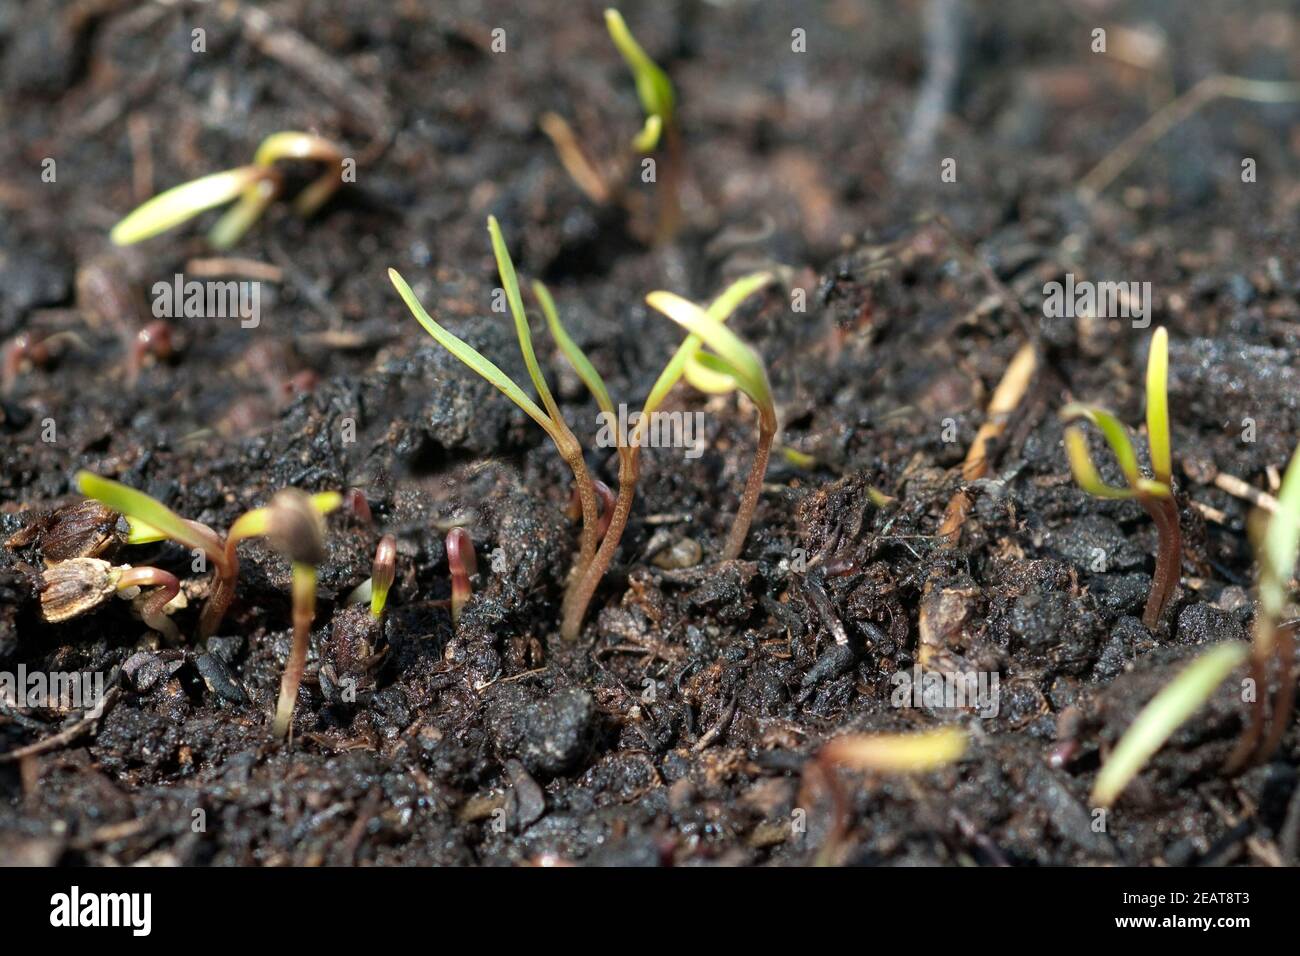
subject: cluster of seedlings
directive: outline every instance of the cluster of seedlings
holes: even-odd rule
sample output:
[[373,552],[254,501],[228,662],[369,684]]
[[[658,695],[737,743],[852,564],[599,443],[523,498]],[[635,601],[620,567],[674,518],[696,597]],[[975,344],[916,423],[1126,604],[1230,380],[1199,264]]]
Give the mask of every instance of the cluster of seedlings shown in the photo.
[[[719,558],[739,557],[756,510],[778,423],[771,387],[761,357],[725,324],[739,306],[775,281],[767,272],[736,280],[705,307],[667,291],[651,292],[644,301],[687,333],[649,391],[630,435],[617,435],[617,491],[590,474],[582,444],[566,421],[538,363],[518,277],[496,218],[488,217],[490,243],[536,401],[501,369],[434,319],[396,269],[387,275],[411,313],[434,340],[511,400],[544,430],[573,474],[573,516],[582,522],[576,556],[566,582],[558,629],[564,640],[576,639],[597,589],[613,561],[631,514],[651,418],[680,380],[711,396],[743,392],[758,411],[757,449]],[[236,519],[225,535],[176,513],[140,491],[83,470],[76,484],[88,500],[61,510],[59,537],[43,541],[43,617],[53,624],[85,614],[116,595],[130,599],[142,620],[170,643],[181,639],[171,615],[186,605],[187,593],[174,573],[153,566],[113,565],[101,555],[120,542],[129,545],[171,540],[206,557],[213,572],[196,630],[201,641],[215,633],[237,593],[240,541],[262,536],[291,563],[293,641],[272,723],[275,736],[287,736],[304,671],[316,601],[316,568],[324,559],[326,517],[344,502],[343,495],[286,489]],[[1228,771],[1268,757],[1279,744],[1294,705],[1294,622],[1281,619],[1300,541],[1300,448],[1283,478],[1276,511],[1258,540],[1260,601],[1251,647],[1233,642],[1206,649],[1149,702],[1104,761],[1091,797],[1095,806],[1110,806],[1170,735],[1243,663],[1261,688],[1273,677],[1279,688],[1270,705],[1257,697]],[[1169,421],[1167,332],[1159,327],[1152,336],[1146,375],[1146,430],[1151,476],[1145,476],[1125,426],[1114,414],[1095,406],[1071,403],[1060,411],[1066,421],[1091,421],[1112,451],[1126,486],[1107,485],[1091,458],[1085,433],[1073,423],[1063,433],[1067,456],[1078,487],[1101,498],[1135,500],[1153,520],[1158,536],[1155,572],[1142,620],[1153,631],[1179,588],[1182,552],[1178,496],[1174,485]],[[285,190],[284,160],[313,161],[326,169],[295,198],[296,213],[311,216],[340,186],[343,151],[326,139],[299,131],[268,136],[249,164],[179,185],[142,204],[111,231],[113,242],[127,245],[155,236],[211,208],[233,202],[208,235],[218,249],[232,246]],[[655,239],[671,238],[678,220],[677,181],[682,160],[676,96],[668,76],[641,48],[616,10],[605,13],[609,34],[631,70],[645,120],[610,176],[589,158],[568,122],[552,113],[541,124],[573,180],[598,204],[628,201],[617,180],[627,174],[630,159],[662,151],[664,164]],[[918,734],[844,735],[832,741],[806,766],[805,784],[819,782],[832,794],[838,820],[827,853],[847,826],[847,802],[835,778],[839,769],[876,773],[922,772],[960,760],[969,745],[965,730],[945,728]],[[555,344],[606,415],[618,419],[605,381],[567,331],[547,286],[534,280],[531,292]],[[455,627],[470,596],[477,564],[471,535],[454,527],[444,539],[451,580],[450,614]],[[370,619],[381,622],[395,576],[396,540],[385,534],[377,543],[371,576],[347,600],[352,606],[368,603]],[[46,364],[66,340],[22,338],[4,352],[0,387],[7,391],[24,366]],[[151,327],[141,331],[133,363],[170,353],[169,329]],[[10,539],[9,546],[29,544],[39,524]],[[127,521],[124,535],[112,530],[120,514]]]
[[[1294,701],[1295,686],[1293,632],[1296,622],[1279,622],[1300,541],[1300,452],[1298,448],[1281,485],[1277,508],[1258,546],[1260,610],[1256,615],[1253,652],[1240,642],[1217,645],[1203,652],[1148,703],[1108,757],[1094,785],[1092,800],[1095,806],[1110,806],[1154,752],[1213,694],[1220,684],[1249,656],[1255,686],[1266,687],[1269,664],[1277,662],[1279,689],[1271,707],[1272,727],[1265,736],[1266,706],[1263,696],[1254,698],[1248,729],[1229,761],[1228,770],[1234,773],[1252,760],[1266,760],[1280,744]],[[1179,511],[1172,475],[1172,459],[1168,404],[1168,338],[1165,328],[1156,328],[1149,348],[1146,381],[1147,438],[1152,477],[1143,476],[1126,428],[1110,411],[1073,402],[1060,411],[1065,420],[1085,419],[1096,425],[1115,455],[1127,487],[1114,487],[1103,482],[1088,450],[1086,437],[1076,426],[1067,427],[1063,439],[1076,482],[1084,491],[1102,498],[1136,500],[1156,523],[1158,541],[1155,573],[1142,621],[1152,631],[1179,587],[1182,546]]]
[[[724,560],[739,556],[757,505],[777,424],[775,407],[763,362],[756,352],[723,324],[743,301],[773,281],[769,274],[761,273],[738,279],[705,309],[669,292],[651,292],[645,302],[683,327],[689,334],[657,378],[630,434],[616,436],[619,465],[618,492],[610,503],[610,489],[591,479],[580,444],[565,421],[538,365],[516,273],[496,219],[489,217],[488,231],[526,367],[543,405],[539,406],[500,368],[438,323],[423,307],[399,272],[390,268],[389,277],[404,302],[432,338],[514,402],[546,432],[573,473],[583,521],[579,553],[570,575],[562,609],[561,635],[566,639],[575,639],[597,587],[612,562],[629,519],[639,475],[639,457],[656,410],[681,378],[697,388],[716,395],[742,390],[759,410],[759,435],[754,461],[722,553]],[[533,282],[533,291],[557,345],[607,417],[618,418],[603,379],[563,326],[550,293],[541,282]]]

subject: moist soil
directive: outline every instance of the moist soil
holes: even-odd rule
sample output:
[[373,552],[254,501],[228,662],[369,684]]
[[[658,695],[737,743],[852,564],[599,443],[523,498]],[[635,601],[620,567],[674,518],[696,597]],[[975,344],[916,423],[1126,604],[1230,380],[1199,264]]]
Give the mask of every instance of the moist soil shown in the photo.
[[[1248,503],[1214,485],[1220,471],[1267,491],[1300,437],[1299,106],[1212,102],[1161,137],[1093,201],[1079,199],[1078,180],[1173,95],[1214,72],[1281,80],[1300,75],[1295,11],[1278,4],[934,4],[943,17],[927,30],[923,3],[665,3],[624,8],[635,35],[676,82],[682,135],[681,228],[669,243],[648,241],[666,185],[642,183],[626,147],[642,121],[633,85],[594,4],[153,3],[8,3],[1,12],[0,338],[61,334],[51,360],[23,369],[0,404],[0,538],[22,541],[0,551],[0,670],[103,672],[110,692],[100,716],[0,703],[0,860],[50,864],[811,864],[1295,864],[1300,825],[1294,729],[1271,761],[1230,777],[1222,767],[1244,724],[1238,675],[1152,759],[1099,828],[1087,798],[1103,755],[1152,694],[1206,644],[1248,638],[1254,613]],[[706,302],[736,276],[765,267],[779,279],[730,320],[766,360],[782,428],[742,558],[718,560],[754,452],[755,414],[746,400],[676,388],[666,408],[704,415],[705,450],[647,449],[632,520],[577,641],[559,638],[559,607],[579,530],[565,513],[573,479],[540,428],[421,332],[385,278],[395,266],[434,315],[520,381],[527,381],[509,317],[491,309],[497,280],[484,223],[498,217],[522,275],[547,281],[567,325],[620,401],[636,410],[683,334],[643,301],[656,288]],[[59,625],[40,621],[38,593],[60,522],[41,517],[79,500],[71,478],[85,467],[147,491],[181,514],[221,529],[281,488],[362,489],[371,513],[332,516],[308,664],[288,745],[271,739],[270,720],[291,637],[288,563],[261,541],[244,544],[237,601],[206,647],[192,637],[207,578],[178,545],[117,546],[113,561],[162,566],[187,579],[180,643],[167,645],[119,600]],[[1070,480],[1057,410],[1069,400],[1100,402],[1139,427],[1149,331],[1124,318],[1045,318],[1043,284],[1066,276],[1151,283],[1151,324],[1169,327],[1173,448],[1183,535],[1181,589],[1153,631],[1140,622],[1154,564],[1155,528],[1136,503],[1090,498]],[[277,203],[230,254],[214,254],[202,238],[212,214],[135,248],[114,249],[106,233],[128,209],[167,186],[246,162],[266,134],[306,128],[341,142],[358,174],[309,222]],[[964,726],[971,744],[959,763],[915,778],[836,773],[842,803],[811,760],[834,735]],[[151,319],[152,285],[202,273],[261,281],[260,324],[210,314],[173,319],[175,354],[128,376],[129,341]],[[891,706],[892,676],[917,663],[923,608],[944,667],[998,673],[999,712]],[[538,354],[594,473],[616,486],[617,456],[594,445],[597,408],[534,317]],[[975,480],[960,466],[1011,357],[1031,340],[1040,368]],[[574,185],[537,122],[548,110],[566,118],[624,197],[599,206]],[[397,578],[382,626],[347,604],[384,532],[397,537]],[[469,529],[480,558],[473,599],[453,628],[444,534],[456,524]],[[973,504],[955,547],[937,536],[947,503],[963,489]],[[934,91],[943,121],[926,130],[919,89]],[[1112,458],[1093,436],[1105,478],[1120,483]],[[1108,28],[1109,54],[1091,52],[1096,26]]]

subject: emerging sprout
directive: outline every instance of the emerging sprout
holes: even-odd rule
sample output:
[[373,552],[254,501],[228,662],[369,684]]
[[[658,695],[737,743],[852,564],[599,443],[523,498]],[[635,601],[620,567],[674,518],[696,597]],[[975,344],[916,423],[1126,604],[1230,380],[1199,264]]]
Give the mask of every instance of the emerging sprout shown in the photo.
[[463,528],[455,527],[448,532],[445,541],[445,545],[451,577],[452,591],[450,605],[453,626],[458,625],[462,608],[472,595],[472,589],[470,579],[477,571],[476,556],[471,537]]
[[647,178],[644,173],[656,160],[640,160],[643,180],[657,183],[657,219],[653,237],[657,243],[670,239],[676,231],[680,216],[679,191],[683,165],[681,139],[676,118],[676,99],[672,84],[663,70],[653,62],[633,36],[618,10],[607,9],[604,16],[610,37],[630,69],[645,117],[641,130],[631,139],[628,149],[619,151],[603,168],[590,158],[570,124],[557,114],[546,112],[538,119],[541,130],[550,139],[563,166],[580,189],[597,204],[618,202],[627,213],[639,217],[641,205],[629,196],[624,184],[629,172],[641,155],[653,152],[664,146],[663,169]]
[[612,8],[605,10],[605,20],[610,37],[628,65],[633,75],[639,99],[646,115],[645,125],[633,142],[638,152],[650,152],[656,148],[662,131],[671,125],[674,119],[675,97],[672,85],[664,71],[653,62],[632,35],[619,11]]
[[723,559],[733,559],[739,556],[760,495],[773,439],[777,430],[777,417],[764,365],[758,354],[718,320],[695,304],[669,292],[653,292],[646,297],[647,303],[664,314],[701,340],[712,352],[699,351],[687,356],[683,369],[684,376],[695,388],[714,394],[724,394],[740,389],[752,400],[759,412],[759,437],[753,465],[749,473],[743,494],[723,551]]
[[153,591],[137,596],[134,603],[146,624],[172,642],[179,640],[178,629],[164,610],[180,592],[180,583],[173,574],[155,567],[114,567],[105,560],[89,557],[77,557],[51,564],[43,571],[43,585],[40,596],[42,619],[49,623],[58,623],[78,617],[96,608],[114,593],[126,597],[146,587],[154,587]]
[[81,493],[124,515],[130,527],[127,544],[137,544],[170,539],[186,547],[202,551],[215,567],[211,595],[200,616],[199,637],[204,639],[214,633],[233,597],[238,574],[238,563],[232,549],[229,555],[221,537],[206,525],[181,518],[161,503],[144,493],[87,471],[79,471],[75,480]]
[[489,217],[488,228],[499,271],[514,320],[522,354],[531,379],[546,409],[541,408],[502,370],[466,343],[439,325],[422,307],[407,284],[395,270],[389,269],[390,279],[408,307],[428,333],[446,349],[503,393],[544,429],[573,473],[582,508],[583,524],[579,558],[570,579],[570,591],[591,561],[597,547],[597,496],[583,456],[582,448],[564,420],[537,362],[514,268],[495,217]]
[[82,470],[75,479],[81,492],[126,516],[130,529],[126,543],[145,543],[167,539],[204,552],[216,567],[211,594],[199,620],[199,636],[204,640],[214,632],[232,601],[238,578],[237,543],[250,537],[264,537],[291,561],[294,636],[290,659],[283,676],[273,728],[278,737],[287,733],[309,646],[309,628],[314,615],[317,565],[324,559],[324,525],[322,517],[341,506],[343,496],[336,491],[310,495],[293,488],[279,491],[267,506],[251,510],[236,520],[225,539],[200,523],[183,519],[145,493]]
[[127,364],[127,382],[129,387],[134,387],[141,371],[148,360],[165,361],[173,355],[174,343],[171,325],[164,320],[159,319],[148,323],[137,332],[132,341]]
[[8,394],[16,383],[19,376],[25,370],[31,368],[44,369],[59,358],[70,344],[84,349],[85,343],[75,332],[66,331],[45,335],[39,333],[25,332],[17,334],[4,346],[0,364],[0,394]]
[[827,764],[854,770],[893,773],[924,773],[957,761],[964,755],[968,741],[966,732],[959,728],[943,728],[916,733],[846,735],[831,740],[819,753],[818,759]]
[[344,507],[346,511],[352,514],[365,525],[373,524],[373,515],[366,496],[363,490],[357,487],[351,487],[344,494]]
[[1165,742],[1214,692],[1222,682],[1247,656],[1248,646],[1236,641],[1215,646],[1202,653],[1154,696],[1138,715],[1101,768],[1091,793],[1091,805],[1101,807],[1110,807],[1147,761]]
[[396,544],[394,536],[386,533],[377,545],[372,568],[370,606],[371,615],[377,620],[382,618],[390,589],[395,578]]
[[1165,608],[1176,592],[1179,584],[1182,545],[1178,509],[1172,487],[1172,468],[1167,395],[1168,346],[1166,330],[1162,326],[1154,332],[1149,354],[1146,385],[1148,442],[1154,479],[1148,479],[1140,474],[1136,456],[1124,425],[1113,415],[1097,407],[1073,403],[1062,409],[1061,414],[1067,420],[1086,418],[1099,428],[1115,455],[1127,483],[1127,489],[1104,484],[1090,457],[1085,436],[1076,426],[1065,429],[1066,450],[1076,482],[1084,491],[1099,497],[1115,499],[1135,498],[1148,513],[1156,525],[1159,540],[1155,574],[1143,618],[1146,628],[1155,629]]
[[297,489],[289,488],[276,493],[268,505],[245,513],[232,526],[226,542],[227,553],[233,554],[239,541],[253,537],[265,537],[274,548],[290,560],[292,571],[292,598],[293,638],[290,656],[283,675],[273,725],[273,734],[284,738],[288,733],[309,647],[310,626],[314,617],[317,581],[317,567],[325,557],[325,525],[322,516],[342,504],[342,496],[336,492],[312,496]]
[[155,567],[133,567],[123,571],[117,579],[117,589],[119,593],[132,589],[153,588],[141,593],[133,602],[142,619],[148,626],[162,634],[169,642],[176,643],[180,640],[179,631],[165,610],[180,593],[180,582],[172,573]]
[[1251,675],[1258,689],[1266,688],[1270,660],[1276,660],[1278,689],[1271,708],[1272,725],[1266,738],[1261,742],[1265,720],[1263,695],[1258,693],[1252,705],[1249,728],[1229,761],[1228,769],[1235,772],[1253,757],[1258,760],[1267,759],[1277,748],[1290,721],[1295,698],[1294,633],[1296,622],[1280,623],[1286,601],[1288,584],[1295,570],[1300,542],[1300,447],[1297,447],[1284,475],[1278,494],[1276,510],[1269,520],[1257,550],[1259,566],[1259,609],[1255,617]]
[[817,865],[828,865],[838,857],[848,832],[850,802],[835,772],[840,768],[879,774],[912,774],[928,772],[957,761],[964,755],[968,741],[967,732],[955,726],[914,733],[852,734],[832,739],[804,768],[804,787],[819,781],[831,798],[833,812],[831,828],[816,858]]
[[279,132],[267,137],[259,146],[251,165],[208,175],[168,190],[149,200],[131,212],[113,228],[109,236],[116,245],[128,245],[156,236],[211,208],[239,200],[210,230],[209,241],[217,250],[232,247],[282,192],[285,180],[275,165],[282,160],[311,160],[326,164],[327,170],[296,197],[294,209],[303,218],[312,215],[341,184],[342,151],[323,137],[301,132]]

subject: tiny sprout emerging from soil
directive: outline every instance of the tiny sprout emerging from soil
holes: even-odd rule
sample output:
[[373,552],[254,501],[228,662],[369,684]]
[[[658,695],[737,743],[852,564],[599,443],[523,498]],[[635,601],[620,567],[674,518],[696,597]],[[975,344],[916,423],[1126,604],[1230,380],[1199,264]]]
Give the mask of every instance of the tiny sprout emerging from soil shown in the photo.
[[[164,610],[180,592],[180,581],[169,572],[155,567],[139,566],[114,567],[107,561],[90,557],[77,557],[49,565],[43,573],[43,587],[40,595],[42,619],[49,623],[59,623],[82,615],[96,608],[111,595],[134,596],[134,604],[147,625],[173,643],[179,640],[179,631]],[[139,593],[142,588],[154,588],[149,592]]]
[[451,529],[446,536],[445,545],[451,577],[452,590],[450,604],[453,627],[458,625],[462,608],[472,595],[472,589],[470,579],[477,571],[476,555],[470,535],[462,528],[457,527]]
[[1156,525],[1159,540],[1155,574],[1142,621],[1148,629],[1154,629],[1179,585],[1182,544],[1178,509],[1172,486],[1172,468],[1167,389],[1168,350],[1166,330],[1161,326],[1154,332],[1149,353],[1146,383],[1148,443],[1154,478],[1149,479],[1141,475],[1136,456],[1124,425],[1112,414],[1094,406],[1073,403],[1062,409],[1061,416],[1067,420],[1085,418],[1097,426],[1116,457],[1128,487],[1120,488],[1104,484],[1090,457],[1085,436],[1076,426],[1067,427],[1065,431],[1066,449],[1076,482],[1085,491],[1098,497],[1116,499],[1135,498],[1148,513]]
[[365,525],[373,524],[373,515],[366,496],[363,490],[357,487],[351,487],[344,494],[344,504],[345,510],[353,515]]
[[159,319],[151,322],[140,329],[133,338],[128,358],[127,373],[128,386],[134,387],[147,361],[152,360],[158,362],[166,361],[172,356],[174,349],[174,340],[171,325],[164,320]]
[[936,729],[912,733],[853,734],[836,738],[827,743],[804,768],[804,786],[818,781],[830,795],[833,806],[833,823],[825,842],[817,855],[817,865],[829,865],[838,857],[848,831],[850,802],[835,772],[842,769],[882,774],[914,774],[928,772],[958,761],[965,753],[968,743],[967,732],[954,726]]
[[488,228],[500,275],[514,320],[522,354],[531,379],[546,409],[541,408],[503,371],[473,348],[438,324],[421,306],[409,286],[395,270],[389,269],[389,277],[409,309],[429,334],[452,354],[508,397],[546,432],[573,473],[582,507],[583,525],[579,557],[570,580],[570,591],[590,562],[597,548],[597,496],[583,456],[582,448],[564,420],[537,362],[514,268],[495,217],[489,217]]
[[80,471],[76,477],[76,484],[81,493],[124,515],[130,529],[125,543],[140,544],[169,539],[189,548],[202,551],[214,566],[214,577],[211,595],[200,616],[199,635],[203,640],[214,632],[232,599],[238,573],[238,563],[232,548],[229,554],[221,537],[205,525],[184,519],[145,493],[87,471]]
[[1138,715],[1101,768],[1091,793],[1091,805],[1109,808],[1149,759],[1188,718],[1211,697],[1225,678],[1248,657],[1248,647],[1244,643],[1230,642],[1215,646],[1202,653],[1154,696]]
[[152,198],[131,212],[113,228],[109,236],[116,245],[129,245],[161,234],[207,210],[237,200],[236,204],[213,226],[208,238],[214,248],[225,249],[234,245],[282,192],[285,180],[275,165],[283,160],[309,160],[326,164],[327,170],[296,197],[294,207],[299,216],[310,217],[341,185],[342,150],[328,140],[308,133],[287,131],[273,134],[260,143],[251,165],[208,175],[172,188]]
[[647,303],[683,327],[713,351],[698,350],[685,359],[683,375],[696,389],[714,394],[726,394],[738,389],[746,394],[757,407],[759,415],[759,436],[754,461],[723,551],[723,559],[734,559],[740,555],[761,491],[771,447],[778,425],[775,407],[763,362],[756,352],[720,321],[698,306],[672,293],[659,291],[646,296]]
[[[237,543],[245,538],[264,535],[272,539],[273,545],[294,559],[296,571],[298,559],[293,557],[310,537],[311,526],[304,526],[299,508],[273,507],[254,509],[237,520],[225,539],[201,523],[184,519],[145,493],[86,471],[79,471],[75,480],[80,492],[125,516],[129,525],[126,544],[141,544],[170,539],[186,547],[202,551],[215,567],[210,596],[200,616],[198,634],[202,641],[215,632],[233,599],[238,579]],[[317,518],[335,510],[343,498],[337,491],[310,495],[288,488],[294,495],[302,495]],[[304,561],[316,555],[316,551],[304,551]],[[311,565],[312,591],[314,595],[315,567]]]
[[891,773],[924,773],[957,761],[964,755],[968,742],[967,732],[959,728],[942,728],[935,730],[913,733],[845,735],[830,741],[819,753],[818,760],[829,765],[855,770]]
[[644,127],[634,140],[634,147],[640,152],[650,152],[656,148],[661,135],[674,121],[675,93],[666,73],[648,56],[633,36],[619,11],[609,7],[604,14],[607,28],[611,38],[631,70],[641,104],[646,115]]
[[371,616],[377,620],[382,618],[386,605],[389,592],[395,578],[396,554],[396,542],[393,535],[387,533],[380,540],[377,546],[372,566],[370,608]]
[[676,95],[668,76],[646,53],[633,36],[621,14],[616,9],[606,9],[605,18],[610,37],[630,69],[645,117],[641,130],[632,138],[627,151],[620,151],[608,174],[587,155],[577,134],[565,119],[554,113],[544,113],[539,120],[540,127],[551,141],[563,166],[581,190],[599,205],[618,200],[629,214],[638,215],[641,205],[632,201],[621,182],[640,155],[654,152],[663,146],[662,169],[647,177],[646,170],[654,168],[656,160],[641,159],[642,181],[656,183],[657,216],[653,238],[658,244],[671,239],[677,230],[681,212],[678,194],[683,171],[682,142],[676,119]]
[[0,363],[0,394],[9,394],[21,373],[30,368],[44,369],[60,357],[70,344],[84,348],[85,344],[75,332],[66,331],[45,335],[40,333],[24,332],[17,334],[5,345]]
[[1266,687],[1270,660],[1275,660],[1278,668],[1278,689],[1271,708],[1272,725],[1266,738],[1261,741],[1266,718],[1263,694],[1258,692],[1252,705],[1249,727],[1229,761],[1228,770],[1235,772],[1251,759],[1266,760],[1275,752],[1290,721],[1295,698],[1294,650],[1296,622],[1281,623],[1290,581],[1295,570],[1300,549],[1300,447],[1296,448],[1278,491],[1276,509],[1267,524],[1257,550],[1259,569],[1259,609],[1255,617],[1251,665],[1251,675],[1258,691]]
[[289,488],[277,492],[266,506],[245,513],[232,526],[226,542],[226,551],[232,555],[238,542],[250,537],[265,537],[274,548],[290,560],[292,571],[292,598],[293,638],[290,656],[283,675],[273,725],[273,735],[283,738],[288,734],[309,647],[310,626],[314,617],[317,583],[317,567],[325,557],[325,525],[323,516],[341,505],[343,495],[336,493],[308,494],[297,489]]

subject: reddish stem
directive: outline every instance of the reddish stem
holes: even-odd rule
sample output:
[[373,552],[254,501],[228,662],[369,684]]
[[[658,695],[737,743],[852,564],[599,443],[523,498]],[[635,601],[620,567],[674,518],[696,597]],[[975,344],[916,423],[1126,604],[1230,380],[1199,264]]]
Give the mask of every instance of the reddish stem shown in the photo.
[[179,631],[164,609],[180,592],[180,581],[171,573],[155,567],[131,567],[119,576],[117,586],[119,591],[132,587],[155,587],[153,591],[136,599],[135,603],[145,623],[173,643],[179,640]]
[[760,412],[760,435],[752,468],[747,479],[740,503],[727,538],[722,557],[725,561],[737,558],[742,550],[761,492],[776,426],[776,419]]
[[1169,497],[1160,498],[1144,495],[1139,496],[1139,501],[1155,523],[1158,534],[1158,548],[1156,558],[1156,567],[1148,600],[1143,616],[1143,623],[1150,631],[1156,628],[1165,609],[1177,591],[1180,579],[1182,542],[1179,516],[1177,506],[1171,492]]
[[477,569],[477,564],[471,536],[462,528],[457,527],[448,532],[445,543],[452,585],[451,614],[454,626],[458,625],[461,609],[473,594],[470,579]]

